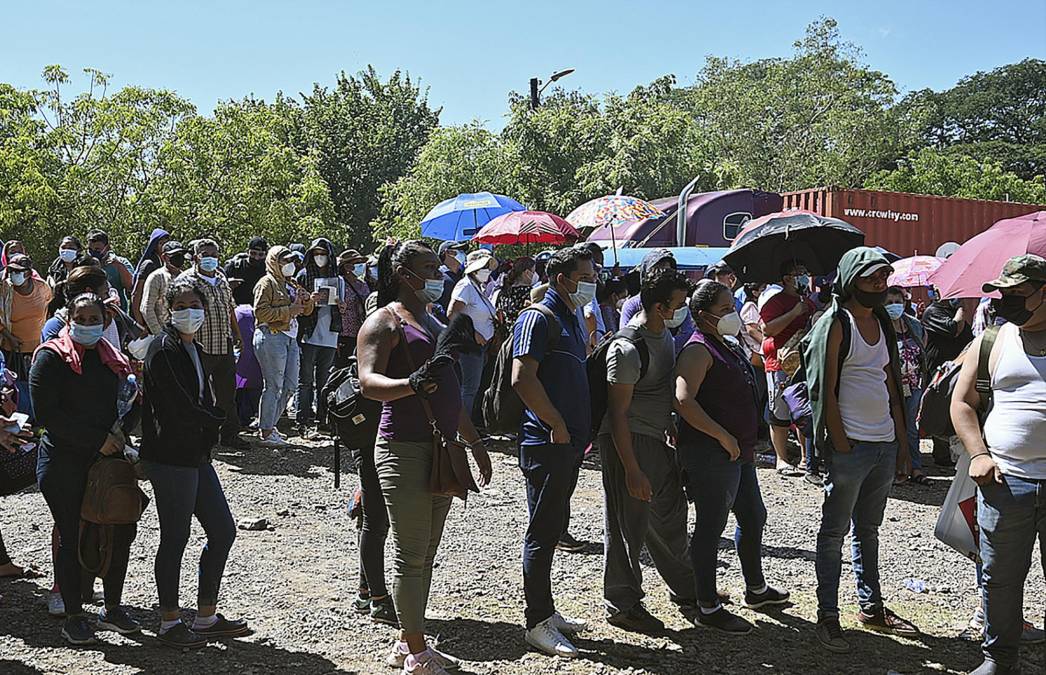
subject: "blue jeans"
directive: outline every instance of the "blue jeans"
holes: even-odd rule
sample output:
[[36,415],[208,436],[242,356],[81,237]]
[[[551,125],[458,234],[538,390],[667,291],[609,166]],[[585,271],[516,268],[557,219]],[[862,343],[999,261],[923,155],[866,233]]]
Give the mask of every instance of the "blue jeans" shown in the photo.
[[924,390],[919,389],[912,391],[911,395],[904,398],[904,403],[905,419],[912,469],[922,469],[920,446],[920,438],[917,420],[919,408]]
[[326,402],[321,393],[331,372],[336,352],[335,348],[323,347],[304,343],[300,348],[300,367],[298,383],[298,402],[297,419],[299,423],[308,422],[313,419],[313,402],[315,398],[315,419],[322,423],[326,421]]
[[551,568],[556,545],[565,529],[569,515],[569,501],[577,482],[584,451],[568,445],[550,445],[520,446],[520,466],[526,482],[526,492],[529,520],[523,542],[523,567],[526,626],[528,630],[550,617],[555,611],[551,587]]
[[761,495],[754,464],[730,460],[726,452],[717,444],[713,447],[697,447],[687,444],[679,448],[680,461],[687,475],[687,493],[695,503],[696,513],[695,529],[690,541],[690,554],[696,579],[697,599],[710,607],[718,602],[716,582],[718,545],[730,512],[734,512],[737,523],[734,534],[734,541],[746,586],[758,589],[765,583],[762,567],[761,542],[767,514]]
[[898,446],[896,442],[858,442],[850,452],[833,451],[827,459],[821,525],[817,536],[815,568],[817,579],[818,619],[839,616],[838,593],[841,571],[841,551],[844,537],[849,529],[852,539],[852,562],[860,608],[867,613],[875,613],[883,608],[878,565],[878,532],[895,475]]
[[221,582],[229,552],[236,536],[236,528],[219,480],[211,464],[207,463],[196,467],[186,467],[143,461],[146,474],[153,488],[160,527],[160,541],[157,551],[154,568],[161,611],[175,611],[179,609],[179,584],[183,554],[189,539],[192,515],[196,516],[207,537],[198,565],[198,606],[216,605]]
[[1003,666],[1013,666],[1018,663],[1018,649],[1023,628],[1023,594],[1036,536],[1040,542],[1041,564],[1046,575],[1046,480],[1031,480],[1004,475],[1004,482],[978,487],[977,517],[980,530],[980,552],[983,563],[982,597],[985,614],[985,637],[982,648],[985,657]]
[[458,357],[458,363],[461,370],[461,383],[460,387],[462,404],[462,408],[470,418],[471,416],[475,399],[480,386],[485,360],[485,348],[476,353],[461,353]]
[[263,389],[260,403],[259,428],[265,430],[273,429],[286,409],[291,397],[296,390],[299,371],[299,348],[295,340],[283,333],[273,332],[266,326],[261,326],[255,329],[253,340],[255,351],[263,376]]

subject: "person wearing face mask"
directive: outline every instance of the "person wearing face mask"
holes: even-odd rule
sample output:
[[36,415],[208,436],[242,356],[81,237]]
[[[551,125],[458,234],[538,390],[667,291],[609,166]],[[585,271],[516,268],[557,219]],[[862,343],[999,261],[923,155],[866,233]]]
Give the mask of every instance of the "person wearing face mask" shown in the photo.
[[897,337],[898,352],[901,360],[901,383],[911,464],[910,481],[922,485],[928,485],[929,481],[922,467],[918,421],[918,412],[924,389],[928,380],[925,351],[926,343],[925,331],[919,321],[913,316],[905,312],[906,295],[902,288],[894,286],[887,290],[885,308],[890,318]]
[[[443,675],[459,666],[458,660],[439,651],[426,643],[425,616],[436,556],[452,498],[430,492],[434,426],[445,439],[460,437],[470,448],[480,471],[480,486],[488,484],[492,470],[488,451],[472,424],[470,414],[461,406],[460,385],[453,366],[453,355],[437,352],[437,342],[445,328],[428,309],[439,298],[444,286],[433,250],[418,240],[386,245],[378,260],[378,309],[366,319],[358,337],[359,381],[366,398],[383,402],[373,463],[391,527],[395,561],[393,603],[401,634],[384,661],[390,666],[400,668],[405,675]],[[380,597],[377,585],[384,575],[379,559],[367,567],[371,617],[387,616],[388,596]],[[368,554],[381,559],[380,547]]]
[[[246,621],[228,619],[215,611],[226,561],[237,531],[225,496],[211,461],[211,452],[218,440],[225,415],[216,405],[204,364],[204,352],[195,337],[206,320],[207,293],[198,280],[181,276],[168,286],[166,302],[170,309],[170,318],[159,335],[150,343],[143,370],[144,398],[142,421],[141,462],[152,487],[160,525],[160,539],[154,566],[161,623],[156,637],[165,645],[181,649],[200,647],[213,638],[242,636],[249,631]],[[197,613],[191,628],[180,621],[179,589],[183,556],[194,515],[208,537],[198,563]]]
[[497,265],[496,261],[489,251],[481,249],[468,254],[464,269],[465,275],[454,288],[448,310],[448,320],[459,314],[465,314],[471,318],[475,331],[475,341],[481,348],[475,352],[462,352],[459,356],[458,362],[461,369],[461,396],[464,409],[471,412],[480,383],[486,356],[485,346],[494,337],[496,310],[484,291],[492,270]]
[[767,514],[761,495],[754,463],[754,452],[760,412],[754,372],[748,360],[727,338],[736,335],[742,324],[729,288],[708,278],[698,283],[690,302],[690,312],[695,318],[696,330],[677,360],[674,403],[682,421],[678,437],[679,457],[687,477],[687,493],[695,503],[697,517],[689,548],[697,585],[697,608],[694,623],[732,634],[750,633],[754,625],[723,608],[716,586],[718,544],[730,512],[734,513],[737,522],[734,539],[746,587],[744,605],[753,608],[786,603],[790,594],[767,585],[763,572],[761,545]]
[[[639,276],[640,282],[648,275],[659,269],[669,268],[676,269],[677,264],[673,255],[668,249],[660,248],[652,251],[644,257],[639,267]],[[672,334],[677,355],[687,343],[694,330],[694,322],[688,311],[686,317],[678,326],[668,326]],[[620,309],[620,323],[627,325],[633,315],[641,309],[641,299],[638,292],[626,300]]]
[[176,241],[167,241],[162,247],[160,255],[161,267],[151,272],[144,285],[139,311],[151,335],[157,335],[162,332],[169,318],[169,310],[166,303],[166,290],[172,280],[181,274],[185,265],[187,251],[181,243]]
[[88,253],[97,260],[106,273],[110,286],[118,295],[121,309],[126,312],[130,311],[130,306],[128,293],[133,289],[133,269],[129,260],[116,254],[111,248],[108,234],[100,230],[93,230],[87,235]]
[[33,353],[40,343],[42,330],[47,318],[47,308],[53,294],[52,289],[34,273],[32,260],[24,254],[15,254],[9,259],[0,284],[0,321],[3,325],[2,344],[7,368],[17,375],[16,385],[20,393],[19,402],[19,411],[34,416],[28,384],[28,375]]
[[983,564],[981,589],[984,609],[983,662],[973,673],[983,675],[1021,672],[1019,652],[1023,633],[1022,598],[1036,536],[1045,551],[1042,496],[1046,486],[1046,289],[1046,259],[1031,253],[1008,259],[999,276],[981,287],[984,294],[999,292],[1001,297],[993,300],[996,314],[1008,322],[997,330],[988,358],[992,403],[981,426],[984,405],[977,384],[982,335],[975,340],[965,355],[951,401],[951,418],[957,434],[970,457],[969,475],[978,485],[977,514],[980,554]]
[[323,390],[333,366],[342,327],[340,304],[346,292],[337,272],[333,246],[326,238],[316,238],[306,254],[304,267],[297,277],[299,284],[306,289],[323,295],[314,312],[300,317],[298,339],[301,351],[297,396],[298,406],[297,423],[300,435],[304,437],[312,434],[312,425],[318,421],[318,430],[329,433],[326,417],[326,400],[317,394]]
[[645,544],[657,570],[670,589],[670,597],[679,605],[693,605],[696,587],[693,568],[689,558],[686,533],[687,507],[675,450],[665,443],[665,431],[672,423],[675,350],[666,322],[683,320],[690,284],[684,275],[673,270],[661,270],[645,279],[640,292],[643,308],[607,347],[606,374],[608,385],[607,414],[600,427],[597,445],[601,450],[606,530],[604,540],[604,599],[610,624],[625,630],[655,635],[664,630],[664,624],[643,606],[641,551]]
[[451,304],[453,291],[464,275],[464,270],[467,256],[468,242],[443,241],[440,245],[437,252],[441,266],[440,270],[443,282],[443,292],[437,301],[445,318]]
[[816,638],[825,650],[846,654],[850,648],[839,624],[839,587],[842,565],[841,550],[845,536],[851,533],[853,570],[859,602],[858,625],[871,630],[909,637],[918,636],[918,628],[885,607],[879,576],[879,531],[894,480],[910,474],[910,457],[901,383],[901,362],[892,321],[884,306],[887,295],[887,280],[892,269],[886,258],[872,247],[853,248],[841,257],[833,293],[833,301],[803,341],[805,371],[813,417],[814,445],[825,466],[823,511],[816,544],[817,610]]
[[344,286],[344,293],[339,305],[342,322],[334,368],[343,368],[349,359],[355,353],[358,334],[366,315],[366,301],[371,292],[371,287],[367,280],[367,258],[354,249],[350,249],[339,254],[337,261],[337,269]]
[[131,293],[131,301],[130,305],[133,317],[140,323],[144,324],[145,320],[140,309],[142,297],[145,289],[145,284],[152,272],[163,267],[162,252],[163,247],[170,239],[169,233],[165,230],[156,227],[152,232],[148,241],[134,269],[133,280],[133,289]]
[[240,426],[236,407],[236,363],[233,348],[243,344],[235,312],[232,291],[225,276],[219,270],[219,248],[216,240],[204,238],[193,242],[194,264],[177,278],[193,281],[205,296],[205,320],[195,336],[202,349],[204,370],[211,380],[217,404],[224,413],[226,418],[220,433],[220,442],[223,446],[237,450],[250,449],[250,444],[239,437]]
[[540,304],[557,318],[561,333],[553,348],[549,348],[550,321],[541,310],[523,310],[513,328],[512,386],[525,406],[519,439],[520,467],[525,477],[529,519],[523,542],[523,567],[527,643],[546,654],[575,658],[579,653],[568,637],[588,627],[584,621],[566,618],[556,611],[552,590],[551,572],[554,553],[569,519],[570,502],[591,430],[591,401],[585,365],[588,337],[576,311],[595,297],[596,277],[591,252],[579,246],[557,250],[546,264],[550,284]]
[[[59,535],[55,567],[66,616],[61,633],[70,644],[81,645],[95,643],[95,629],[83,611],[82,590],[90,597],[92,589],[83,587],[84,579],[78,557],[82,507],[90,467],[99,455],[116,455],[123,451],[126,441],[126,429],[114,428],[118,419],[117,403],[118,391],[132,370],[126,358],[101,336],[109,317],[104,301],[94,294],[86,293],[74,297],[66,307],[70,320],[57,337],[44,343],[37,351],[28,379],[39,424],[46,430],[40,440],[37,470],[39,487],[52,513]],[[120,605],[131,543],[135,537],[136,524],[114,526],[109,570],[103,580],[105,606],[98,616],[97,628],[127,634],[139,632],[140,627]]]
[[255,330],[253,340],[256,356],[261,367],[264,382],[259,413],[259,433],[263,444],[272,447],[284,447],[288,444],[275,427],[296,389],[298,381],[300,352],[297,342],[300,316],[312,314],[320,294],[311,294],[296,281],[296,255],[285,246],[274,246],[269,250],[266,260],[267,273],[254,287]]
[[496,308],[500,314],[502,323],[507,326],[512,326],[522,310],[530,304],[530,297],[532,288],[537,277],[534,259],[528,256],[524,256],[515,259],[512,263],[511,269],[506,273],[504,282],[495,299]]
[[[805,296],[811,280],[803,264],[795,259],[781,264],[781,290],[760,306],[759,315],[763,325],[763,358],[769,401],[771,440],[776,456],[776,469],[779,475],[791,477],[803,476],[805,472],[789,462],[788,453],[788,443],[792,416],[783,395],[793,373],[786,371],[778,357],[779,353],[794,352],[805,333],[811,316],[814,311],[814,304]],[[805,439],[801,439],[801,446],[805,446]]]
[[227,262],[224,268],[224,272],[227,279],[233,287],[233,295],[236,305],[254,305],[254,288],[265,274],[265,260],[269,247],[265,237],[255,237],[250,240],[246,251],[238,253]]
[[65,280],[75,265],[75,261],[81,256],[83,248],[79,238],[70,235],[63,238],[59,246],[58,255],[48,269],[47,284],[53,288],[60,282]]

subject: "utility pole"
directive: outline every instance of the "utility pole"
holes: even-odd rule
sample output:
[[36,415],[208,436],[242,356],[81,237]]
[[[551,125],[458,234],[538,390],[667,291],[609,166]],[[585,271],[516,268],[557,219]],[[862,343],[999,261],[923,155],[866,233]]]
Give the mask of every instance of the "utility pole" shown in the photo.
[[530,104],[531,110],[536,110],[539,105],[539,89],[540,80],[537,78],[531,78],[529,82],[530,88]]

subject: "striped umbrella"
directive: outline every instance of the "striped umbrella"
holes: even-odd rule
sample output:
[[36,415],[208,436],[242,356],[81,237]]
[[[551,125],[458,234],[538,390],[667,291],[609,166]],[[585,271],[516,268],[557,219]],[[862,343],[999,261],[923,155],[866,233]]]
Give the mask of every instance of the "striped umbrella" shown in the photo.
[[517,211],[504,214],[492,220],[473,236],[473,241],[486,244],[523,244],[540,243],[561,244],[571,239],[576,240],[581,236],[566,220],[554,214],[540,211]]
[[635,197],[623,195],[609,195],[594,199],[578,207],[567,216],[566,220],[580,231],[589,231],[602,227],[608,227],[612,228],[650,218],[665,215],[662,211],[648,202]]
[[892,263],[893,271],[888,280],[888,285],[908,288],[915,287],[924,287],[929,285],[929,276],[940,267],[943,261],[939,257],[920,255],[901,259]]

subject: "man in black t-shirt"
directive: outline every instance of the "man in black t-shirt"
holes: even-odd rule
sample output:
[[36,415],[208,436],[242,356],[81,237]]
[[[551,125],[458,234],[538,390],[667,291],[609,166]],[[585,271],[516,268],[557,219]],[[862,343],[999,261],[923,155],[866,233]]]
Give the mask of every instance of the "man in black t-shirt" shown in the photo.
[[[254,287],[265,274],[265,259],[268,249],[267,241],[262,237],[256,237],[250,240],[247,251],[239,253],[228,261],[224,269],[225,274],[233,288],[233,297],[236,305],[248,304],[253,306],[254,298]],[[236,284],[237,279],[240,283]]]

